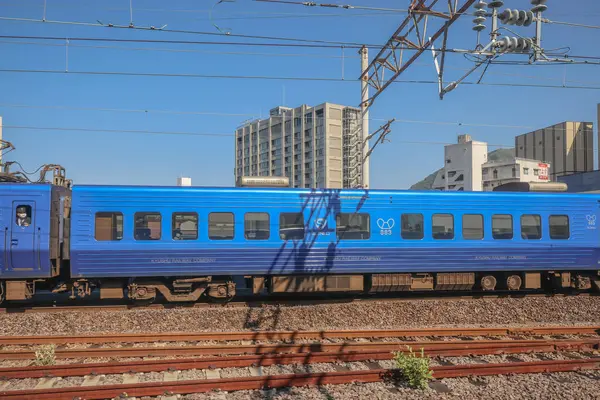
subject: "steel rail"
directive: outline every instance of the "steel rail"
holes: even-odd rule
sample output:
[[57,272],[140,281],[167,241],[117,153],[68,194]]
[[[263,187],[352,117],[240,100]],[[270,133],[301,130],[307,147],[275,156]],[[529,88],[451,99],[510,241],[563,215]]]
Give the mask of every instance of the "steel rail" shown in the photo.
[[[0,399],[39,400],[70,400],[74,398],[97,399],[114,398],[126,393],[128,397],[157,396],[167,394],[184,394],[208,392],[219,389],[224,391],[251,390],[297,386],[312,386],[316,385],[378,382],[388,378],[394,378],[398,371],[383,369],[338,372],[277,375],[257,377],[193,380],[185,380],[170,382],[150,382],[133,384],[107,385],[7,391],[0,392]],[[584,359],[580,360],[567,360],[496,364],[486,364],[432,367],[434,378],[445,378],[484,375],[564,372],[571,371],[600,369],[600,359]]]
[[0,336],[0,345],[26,345],[88,343],[92,344],[107,343],[188,342],[203,341],[278,340],[313,339],[387,338],[400,337],[498,336],[525,335],[600,335],[600,326],[594,326],[580,326],[566,327],[562,326],[548,327],[480,328],[436,328],[414,329],[374,330],[338,330],[316,331],[283,331],[209,332],[141,333],[107,334],[56,336],[47,335],[41,336]]
[[[451,301],[514,298],[520,299],[525,298],[573,297],[573,294],[563,293],[513,293],[506,291],[498,291],[494,292],[479,292],[469,295],[458,293],[417,293],[401,294],[405,297],[372,297],[321,299],[296,299],[292,300],[280,299],[265,300],[261,299],[242,300],[225,303],[217,303],[199,302],[186,305],[169,303],[142,305],[123,304],[101,305],[91,305],[53,304],[32,306],[24,305],[0,308],[0,314],[23,313],[89,312],[104,311],[122,311],[140,309],[146,310],[181,309],[244,308],[260,308],[266,306],[291,307],[296,306],[305,306],[331,304],[342,304],[384,302],[388,302],[433,301]],[[576,297],[597,297],[598,293],[576,293]]]
[[[206,369],[294,364],[304,364],[377,360],[388,360],[392,358],[392,351],[403,351],[396,348],[392,350],[385,349],[332,352],[275,353],[271,354],[246,355],[223,357],[212,357],[125,362],[68,364],[51,366],[32,366],[0,368],[0,380],[50,377],[67,377],[106,374],[157,372],[172,370]],[[531,344],[516,346],[506,345],[499,343],[481,347],[465,348],[450,345],[427,351],[427,356],[441,356],[450,357],[461,356],[534,353],[548,353],[566,350],[576,351],[590,350],[594,347],[587,343],[570,343],[566,346],[562,343],[557,344],[547,343]]]
[[[159,357],[251,354],[260,355],[278,353],[308,353],[362,351],[382,351],[391,352],[409,348],[422,349],[429,355],[472,355],[479,349],[487,354],[493,354],[494,349],[517,348],[519,352],[536,351],[559,351],[573,349],[600,349],[600,339],[589,340],[503,340],[459,341],[429,341],[375,342],[365,343],[361,342],[337,343],[277,344],[237,345],[182,346],[166,347],[93,348],[73,349],[59,349],[54,352],[57,359],[122,357]],[[0,351],[0,360],[20,360],[35,359],[35,351]]]

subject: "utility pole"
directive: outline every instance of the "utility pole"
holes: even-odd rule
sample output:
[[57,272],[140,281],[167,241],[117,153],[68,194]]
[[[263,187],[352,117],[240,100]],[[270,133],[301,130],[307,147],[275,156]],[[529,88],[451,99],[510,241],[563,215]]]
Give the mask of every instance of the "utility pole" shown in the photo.
[[369,132],[369,86],[368,81],[369,77],[366,73],[369,67],[368,47],[364,46],[358,51],[361,56],[361,105],[362,127],[361,126],[362,134],[362,164],[363,162],[362,171],[362,187],[365,189],[369,189],[370,185],[370,170],[369,166],[370,162],[367,155],[369,152],[369,144],[368,140]]

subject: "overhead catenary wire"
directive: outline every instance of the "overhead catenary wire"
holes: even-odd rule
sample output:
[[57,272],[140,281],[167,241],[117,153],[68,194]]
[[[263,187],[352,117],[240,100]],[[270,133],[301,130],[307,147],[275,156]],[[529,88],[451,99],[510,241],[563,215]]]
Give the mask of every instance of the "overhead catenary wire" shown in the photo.
[[[228,75],[206,74],[164,73],[146,73],[140,72],[108,71],[44,70],[22,69],[0,69],[0,73],[16,73],[39,74],[68,75],[107,76],[153,77],[154,78],[184,78],[207,79],[265,80],[286,81],[303,81],[356,83],[358,79],[347,79],[327,77],[274,76],[258,75]],[[497,83],[464,81],[461,85],[474,85],[504,87],[521,87],[547,89],[591,90],[600,90],[600,86],[562,85],[535,84],[519,83]],[[433,84],[438,85],[438,81],[430,80],[400,80],[396,79],[390,83],[399,84]]]

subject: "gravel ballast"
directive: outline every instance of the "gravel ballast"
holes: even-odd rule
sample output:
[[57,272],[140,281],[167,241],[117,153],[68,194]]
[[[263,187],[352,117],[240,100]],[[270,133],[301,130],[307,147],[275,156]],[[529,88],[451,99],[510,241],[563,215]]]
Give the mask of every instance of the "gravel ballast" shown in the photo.
[[444,326],[499,326],[597,324],[600,307],[600,297],[588,296],[569,297],[495,298],[454,300],[428,300],[378,301],[302,306],[267,306],[255,308],[248,307],[180,309],[139,309],[115,311],[69,311],[49,313],[0,314],[0,335],[45,335],[99,333],[155,332],[234,331],[255,330],[372,329]]

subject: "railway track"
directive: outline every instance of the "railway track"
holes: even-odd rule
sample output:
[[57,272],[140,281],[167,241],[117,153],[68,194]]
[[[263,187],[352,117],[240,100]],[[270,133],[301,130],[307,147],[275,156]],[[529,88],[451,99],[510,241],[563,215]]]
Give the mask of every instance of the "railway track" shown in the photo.
[[373,339],[409,337],[466,337],[544,335],[600,335],[600,325],[584,326],[511,327],[507,328],[496,327],[486,328],[428,328],[406,329],[356,330],[337,330],[275,331],[209,332],[143,333],[107,334],[50,336],[0,336],[0,345],[16,345],[63,344],[86,343],[92,344],[107,343],[137,343],[160,342],[238,341],[272,340],[321,339],[355,339],[360,338]]
[[[256,346],[252,350],[240,349],[238,354],[222,357],[212,357],[123,362],[66,364],[51,366],[35,366],[0,368],[0,376],[1,380],[52,377],[67,377],[106,374],[114,374],[160,372],[175,370],[237,368],[278,365],[368,361],[391,360],[392,352],[406,350],[408,346],[400,346],[394,343],[380,345],[362,344],[351,346],[340,345],[321,348],[316,351],[302,347],[273,347],[263,348]],[[492,342],[484,341],[470,343],[438,342],[412,346],[419,349],[423,348],[427,356],[457,357],[466,356],[549,353],[568,351],[589,352],[600,348],[600,341],[541,341]],[[188,351],[181,352],[174,348],[152,353],[134,351],[132,356],[130,349],[114,349],[102,354],[103,357],[164,356],[198,355]],[[239,355],[248,352],[252,355]],[[79,353],[71,355],[85,355]]]
[[[0,392],[0,399],[39,400],[71,400],[75,398],[96,399],[114,398],[125,394],[129,396],[153,396],[198,393],[220,390],[226,391],[251,390],[297,386],[312,386],[316,385],[378,382],[395,377],[396,371],[387,369],[374,369],[353,371],[278,375],[219,379],[187,380],[167,382],[153,382],[113,385],[97,385],[43,389],[4,391]],[[475,365],[438,366],[431,368],[435,379],[506,374],[545,373],[600,369],[600,359],[546,361]]]
[[[55,353],[56,359],[131,357],[165,357],[188,356],[227,355],[238,355],[245,354],[264,355],[278,353],[311,353],[368,351],[369,352],[382,352],[388,356],[392,352],[410,347],[424,350],[428,355],[437,356],[481,355],[490,354],[534,352],[547,352],[562,351],[574,349],[585,349],[592,350],[600,348],[600,339],[588,340],[507,340],[503,341],[491,340],[454,342],[444,341],[412,341],[359,343],[361,342],[289,344],[223,345],[156,347],[98,348],[68,349],[58,349]],[[0,360],[26,360],[35,358],[35,351],[0,351]]]
[[105,305],[91,304],[72,305],[68,303],[60,304],[50,303],[42,305],[29,305],[17,304],[0,309],[0,313],[8,314],[13,313],[51,313],[69,311],[86,312],[109,311],[122,311],[140,309],[154,309],[158,310],[169,309],[246,308],[257,308],[269,306],[291,307],[298,306],[309,306],[327,304],[365,303],[374,302],[402,302],[419,300],[424,301],[434,301],[442,299],[451,301],[481,299],[518,298],[570,297],[575,296],[583,297],[590,296],[599,296],[600,293],[551,293],[522,293],[516,294],[508,292],[491,294],[487,292],[472,294],[439,293],[433,294],[410,294],[403,297],[376,297],[342,298],[295,299],[291,300],[287,299],[243,300],[220,303],[201,302],[188,304],[175,303],[153,304],[140,305],[136,304],[109,304]]
[[[217,389],[226,391],[359,382],[374,382],[398,378],[398,371],[392,369],[392,352],[423,349],[426,355],[443,364],[431,368],[435,379],[468,376],[572,371],[584,369],[600,369],[600,357],[596,356],[600,343],[600,326],[581,326],[565,327],[548,327],[502,328],[455,328],[376,330],[221,332],[99,335],[0,337],[0,346],[32,346],[45,344],[66,345],[77,343],[90,344],[88,348],[57,348],[55,355],[57,359],[124,358],[142,358],[136,361],[68,364],[45,366],[29,366],[0,368],[0,399],[96,399],[123,396],[155,396],[205,392]],[[322,370],[333,370],[337,372],[282,374],[289,371],[274,366],[318,364]],[[0,360],[27,360],[35,358],[35,351],[0,351]],[[132,343],[147,343],[151,342],[198,342],[195,346],[130,347]],[[464,365],[464,357],[488,356],[486,364]],[[13,383],[31,381],[36,388],[24,390],[7,390]],[[519,354],[527,355],[525,359],[542,359],[534,362],[504,362]],[[145,373],[162,375],[162,381],[140,382]],[[120,343],[126,346],[101,348],[97,345]],[[423,338],[427,340],[393,340],[402,337]],[[317,341],[305,343],[293,343],[297,339]],[[240,378],[226,378],[233,375],[251,375]],[[353,363],[356,370],[350,370],[346,363]],[[462,358],[458,366],[452,357]],[[158,357],[162,359],[145,360],[144,357]],[[346,339],[361,339],[357,341],[335,341]],[[297,372],[299,367],[291,367],[291,372]],[[428,340],[437,337],[446,340]],[[211,344],[198,344],[209,340]],[[556,357],[562,360],[547,360]],[[503,361],[500,365],[493,360]]]

